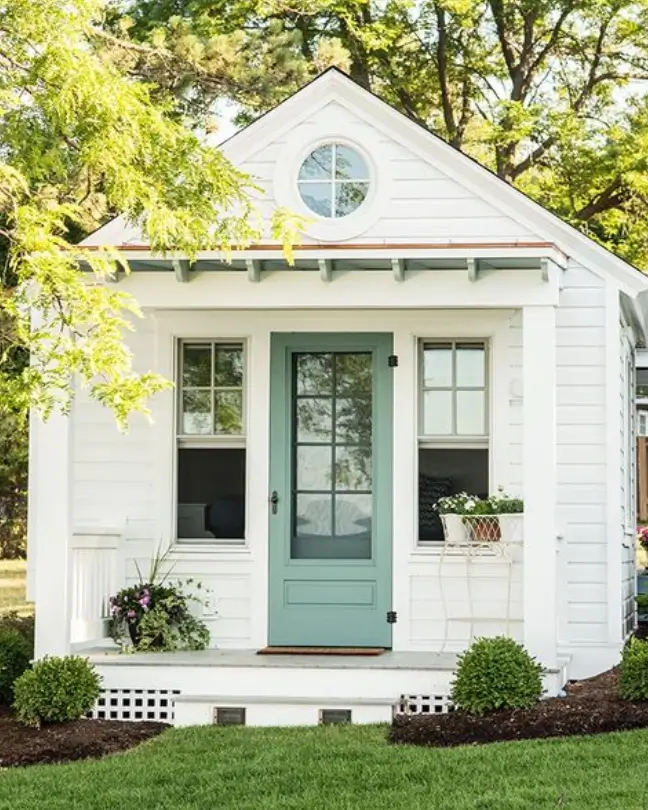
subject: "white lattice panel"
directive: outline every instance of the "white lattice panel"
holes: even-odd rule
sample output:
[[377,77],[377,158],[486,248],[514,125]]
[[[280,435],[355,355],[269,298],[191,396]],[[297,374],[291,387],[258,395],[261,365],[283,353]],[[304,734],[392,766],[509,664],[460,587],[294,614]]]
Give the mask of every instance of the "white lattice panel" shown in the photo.
[[401,696],[395,707],[395,715],[401,715],[405,714],[414,715],[445,714],[451,712],[453,708],[448,695],[401,695]]
[[110,689],[106,689],[101,691],[97,704],[90,714],[91,718],[130,721],[154,721],[172,723],[174,719],[175,696],[180,694],[180,690]]

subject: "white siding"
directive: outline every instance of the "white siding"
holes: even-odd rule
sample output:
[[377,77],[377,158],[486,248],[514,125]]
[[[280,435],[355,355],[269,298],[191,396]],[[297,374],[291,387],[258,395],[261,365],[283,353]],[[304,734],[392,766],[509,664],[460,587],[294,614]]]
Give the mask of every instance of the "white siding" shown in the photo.
[[[622,320],[621,329],[619,373],[620,403],[619,419],[620,433],[620,474],[621,490],[620,494],[621,512],[620,538],[622,543],[622,634],[624,638],[634,629],[636,580],[635,561],[636,482],[636,414],[634,405],[635,377],[635,358],[633,346],[625,333],[625,325]],[[610,538],[610,542],[618,542],[618,538]]]
[[[518,404],[505,398],[519,376],[519,369],[508,368],[512,335],[510,312],[436,312],[433,319],[428,312],[384,312],[241,313],[207,312],[167,314],[168,329],[194,337],[211,329],[210,336],[247,336],[250,357],[259,359],[257,378],[251,381],[256,396],[250,402],[266,435],[255,437],[254,446],[263,455],[267,440],[268,340],[271,331],[392,331],[400,362],[396,372],[395,412],[412,416],[396,421],[394,436],[394,606],[400,617],[394,628],[394,648],[406,650],[457,650],[465,647],[470,634],[510,633],[521,638],[521,597],[522,567],[520,549],[514,549],[512,565],[492,557],[466,562],[449,556],[442,561],[438,548],[417,548],[415,519],[417,494],[415,465],[417,438],[415,415],[417,360],[417,337],[485,337],[493,340],[492,410],[498,413],[493,439],[497,446],[492,458],[492,483],[515,493],[520,490],[509,474],[509,412],[518,411]],[[126,576],[129,582],[137,581],[136,563],[145,575],[153,552],[170,535],[168,499],[160,480],[170,480],[173,460],[171,451],[159,466],[160,447],[173,423],[168,407],[173,395],[163,395],[164,406],[155,408],[157,424],[152,426],[140,418],[134,419],[129,434],[119,434],[110,415],[81,392],[75,410],[73,465],[75,479],[73,497],[75,526],[122,527],[125,535]],[[264,645],[267,623],[267,521],[258,521],[244,548],[175,548],[173,576],[198,578],[213,595],[205,618],[210,626],[213,643],[219,647],[248,648]],[[129,339],[139,369],[155,368],[168,374],[168,364],[160,356],[170,348],[169,334],[156,333],[154,320],[148,318]],[[263,515],[267,509],[267,485],[261,484],[251,492],[248,507]],[[492,620],[465,621],[471,615]],[[257,462],[267,469],[267,456]]]
[[[290,164],[295,155],[285,155],[286,145],[298,140],[301,132],[306,144],[318,130],[328,131],[332,125],[347,137],[361,145],[376,162],[380,171],[390,174],[389,197],[380,206],[380,210],[360,235],[347,241],[352,243],[399,242],[423,241],[428,242],[503,242],[538,239],[536,235],[447,176],[442,169],[410,152],[387,135],[338,103],[332,102],[296,125],[291,131],[263,148],[243,163],[241,168],[255,177],[263,192],[259,198],[259,208],[268,218],[274,207],[282,203],[275,198],[274,180],[277,160],[286,161],[285,171],[296,173],[299,167]],[[434,159],[434,143],[431,143],[430,156]],[[315,241],[305,237],[304,242]]]
[[562,642],[606,642],[608,637],[607,616],[606,431],[605,408],[606,398],[605,375],[605,285],[601,278],[572,262],[563,277],[564,284],[557,313],[557,463],[558,467],[557,524],[563,537],[559,545],[559,625]]

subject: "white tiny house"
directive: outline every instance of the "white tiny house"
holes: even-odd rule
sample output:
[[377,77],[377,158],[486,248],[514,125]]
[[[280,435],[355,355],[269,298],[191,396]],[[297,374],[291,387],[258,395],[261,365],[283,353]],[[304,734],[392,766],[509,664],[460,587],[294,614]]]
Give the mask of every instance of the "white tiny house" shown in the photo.
[[[152,715],[185,723],[210,722],[215,707],[246,707],[249,723],[316,723],[321,708],[351,707],[356,721],[384,720],[397,702],[443,711],[455,657],[478,635],[508,634],[520,640],[545,665],[549,691],[614,665],[634,623],[635,445],[633,372],[635,347],[645,345],[648,278],[356,84],[332,69],[228,141],[222,148],[232,162],[258,179],[260,212],[268,219],[282,205],[308,218],[292,267],[271,237],[225,258],[205,251],[190,265],[184,256],[154,256],[138,230],[118,218],[87,239],[85,246],[119,248],[133,271],[117,283],[136,298],[146,315],[128,339],[138,369],[163,372],[176,386],[153,400],[154,425],[135,420],[126,436],[117,432],[113,417],[79,390],[70,415],[31,424],[29,518],[30,592],[36,603],[37,656],[87,650],[103,674],[107,716],[129,716],[133,690],[147,691]],[[159,548],[168,549],[176,576],[199,578],[214,596],[206,614],[213,649],[199,653],[120,656],[105,645],[106,597],[135,578]],[[524,502],[524,512],[492,543],[447,543],[434,505],[439,498],[464,491],[484,497],[500,489]],[[266,647],[386,649],[379,656],[255,656]]]

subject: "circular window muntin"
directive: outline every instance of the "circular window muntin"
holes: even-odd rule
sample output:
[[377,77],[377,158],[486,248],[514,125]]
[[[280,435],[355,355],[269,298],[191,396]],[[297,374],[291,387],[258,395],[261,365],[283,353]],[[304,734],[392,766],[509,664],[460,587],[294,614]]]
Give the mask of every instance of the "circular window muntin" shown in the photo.
[[[357,213],[365,204],[371,195],[373,180],[370,165],[362,151],[340,139],[336,139],[321,143],[308,151],[298,167],[297,188],[300,199],[309,212],[326,221],[340,221]],[[304,192],[309,188],[320,193],[318,198],[308,199]],[[346,168],[342,163],[341,156],[348,152]],[[323,161],[318,166],[317,160]]]

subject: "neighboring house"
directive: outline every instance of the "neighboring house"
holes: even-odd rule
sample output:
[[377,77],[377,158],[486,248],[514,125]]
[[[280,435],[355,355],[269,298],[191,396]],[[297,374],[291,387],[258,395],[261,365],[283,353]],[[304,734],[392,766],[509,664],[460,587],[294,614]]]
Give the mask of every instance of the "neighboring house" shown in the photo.
[[[117,433],[112,415],[79,391],[70,416],[32,423],[30,471],[30,593],[35,600],[37,656],[95,648],[93,655],[109,689],[106,712],[133,717],[134,689],[147,690],[151,716],[169,717],[174,700],[177,722],[210,722],[213,707],[246,707],[250,723],[316,722],[318,708],[351,707],[354,721],[383,719],[400,697],[416,710],[444,711],[454,658],[475,636],[507,633],[522,641],[547,669],[548,690],[613,666],[634,624],[634,477],[633,374],[635,346],[645,344],[648,278],[341,74],[331,69],[225,143],[224,153],[263,187],[257,204],[265,217],[278,205],[311,216],[291,268],[270,236],[226,262],[218,253],[202,252],[190,267],[184,257],[153,256],[138,231],[118,218],[87,239],[87,247],[117,246],[132,264],[118,286],[136,297],[147,316],[128,337],[137,369],[161,371],[178,385],[153,399],[154,426],[135,418],[127,436]],[[215,594],[207,620],[216,652],[125,656],[99,653],[107,593],[135,577],[158,547],[169,548],[175,575],[197,577]],[[431,505],[442,494],[464,490],[482,495],[500,488],[525,499],[519,534],[488,549],[447,548]],[[390,648],[375,658],[262,657],[253,653],[265,646]]]

